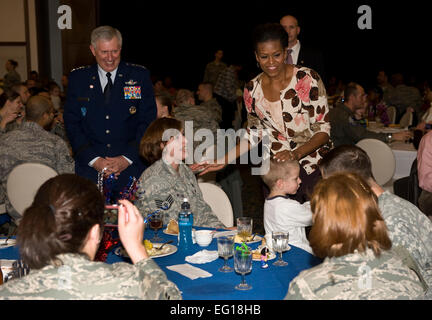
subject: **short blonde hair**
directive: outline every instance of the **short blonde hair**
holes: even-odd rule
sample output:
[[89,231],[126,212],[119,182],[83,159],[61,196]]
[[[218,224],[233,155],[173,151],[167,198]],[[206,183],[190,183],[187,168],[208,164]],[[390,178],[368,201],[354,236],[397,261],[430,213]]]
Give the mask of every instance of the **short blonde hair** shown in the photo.
[[117,38],[119,42],[119,46],[122,47],[122,36],[119,30],[110,26],[101,26],[94,29],[91,34],[91,45],[95,48],[97,47],[97,43],[100,39],[101,40],[109,41],[115,37],[117,37]]
[[270,167],[268,173],[262,176],[263,181],[268,187],[271,191],[274,188],[278,180],[290,175],[293,169],[299,168],[299,163],[295,160],[290,160],[282,162],[282,161],[279,162],[273,159],[270,162]]

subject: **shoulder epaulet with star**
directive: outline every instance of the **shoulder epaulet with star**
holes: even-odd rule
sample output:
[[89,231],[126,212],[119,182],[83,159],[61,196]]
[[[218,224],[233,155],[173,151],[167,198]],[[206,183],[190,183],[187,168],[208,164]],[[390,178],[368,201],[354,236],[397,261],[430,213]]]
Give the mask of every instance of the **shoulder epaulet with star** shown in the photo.
[[87,66],[82,66],[72,69],[71,72],[78,71],[76,70],[86,69],[90,68],[90,65],[85,65]]
[[126,63],[127,66],[138,67],[143,69],[147,69],[147,68],[141,65],[137,64],[130,63]]

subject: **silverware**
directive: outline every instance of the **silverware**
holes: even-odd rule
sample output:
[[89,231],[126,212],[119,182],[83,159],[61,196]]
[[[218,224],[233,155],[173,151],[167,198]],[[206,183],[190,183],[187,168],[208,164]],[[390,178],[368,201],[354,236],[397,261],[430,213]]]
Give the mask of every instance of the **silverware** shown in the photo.
[[170,240],[164,243],[159,247],[154,249],[159,250],[160,250],[167,244],[169,244],[173,242],[173,240]]
[[5,242],[0,245],[1,246],[7,246],[8,244],[7,243],[10,238],[11,238],[12,234],[11,234],[6,238]]

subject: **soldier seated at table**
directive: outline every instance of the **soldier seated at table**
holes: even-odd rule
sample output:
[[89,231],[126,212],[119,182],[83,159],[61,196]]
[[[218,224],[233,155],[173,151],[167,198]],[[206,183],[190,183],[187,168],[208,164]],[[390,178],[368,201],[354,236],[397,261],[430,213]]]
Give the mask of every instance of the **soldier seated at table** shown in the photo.
[[149,257],[143,244],[144,222],[136,207],[126,200],[121,200],[118,217],[118,230],[121,241],[133,264],[123,262],[112,264],[92,261],[99,247],[103,231],[104,199],[94,183],[86,178],[71,174],[63,174],[50,179],[40,187],[31,206],[25,211],[18,229],[17,241],[22,259],[32,270],[27,276],[11,280],[0,286],[0,299],[78,299],[83,300],[104,299],[161,299],[181,299],[181,295],[176,285],[167,279],[165,274],[153,260]]
[[[344,145],[331,150],[322,160],[319,166],[323,177],[326,178],[334,174],[345,171],[354,172],[361,176],[368,183],[378,200],[378,204],[387,227],[393,246],[402,246],[407,249],[417,264],[422,276],[430,288],[432,285],[432,249],[430,244],[432,243],[432,223],[414,204],[401,198],[379,186],[373,177],[370,159],[366,153],[361,148],[354,146]],[[432,297],[432,290],[428,290],[428,298]]]
[[194,217],[194,225],[202,227],[225,228],[223,224],[212,211],[209,205],[204,201],[203,196],[194,174],[190,168],[183,162],[187,156],[186,143],[186,139],[183,134],[183,129],[182,122],[176,119],[170,118],[161,118],[154,121],[147,129],[141,141],[140,148],[140,154],[147,162],[150,166],[144,171],[139,180],[139,187],[136,194],[137,198],[135,204],[142,214],[150,213],[158,210],[162,210],[164,224],[168,224],[171,219],[177,219],[184,198],[188,198]]
[[325,259],[323,263],[315,267],[301,272],[290,284],[286,299],[374,299],[422,299],[428,286],[418,274],[418,267],[405,248],[392,246],[385,223],[376,201],[376,197],[366,181],[354,173],[339,173],[322,180],[316,185],[311,200],[311,207],[313,214],[313,225],[309,236],[310,244],[315,254],[319,257]]

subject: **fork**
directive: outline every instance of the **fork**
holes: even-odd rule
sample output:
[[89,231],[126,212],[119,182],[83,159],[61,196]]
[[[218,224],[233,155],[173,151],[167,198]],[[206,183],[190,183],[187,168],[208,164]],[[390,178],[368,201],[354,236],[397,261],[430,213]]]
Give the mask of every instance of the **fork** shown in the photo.
[[154,249],[159,250],[160,250],[167,244],[169,244],[173,242],[173,240],[170,240],[164,243],[159,247]]

